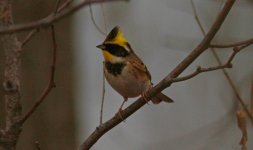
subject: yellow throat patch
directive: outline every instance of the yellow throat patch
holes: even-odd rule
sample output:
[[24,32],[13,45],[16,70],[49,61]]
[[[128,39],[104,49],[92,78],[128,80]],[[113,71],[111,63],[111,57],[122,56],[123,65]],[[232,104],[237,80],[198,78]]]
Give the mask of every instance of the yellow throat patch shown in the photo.
[[120,57],[115,56],[108,52],[109,51],[103,50],[103,55],[105,60],[108,61],[109,61],[113,63],[122,62],[123,59]]
[[107,51],[103,50],[104,59],[108,61],[110,61],[114,58],[112,57],[116,57],[114,56]]

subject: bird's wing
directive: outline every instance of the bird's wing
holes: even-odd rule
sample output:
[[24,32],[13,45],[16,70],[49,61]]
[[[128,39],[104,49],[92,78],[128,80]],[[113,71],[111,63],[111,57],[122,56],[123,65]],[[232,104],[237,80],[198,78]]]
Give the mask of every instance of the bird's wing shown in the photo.
[[151,76],[147,68],[140,58],[135,54],[133,54],[134,56],[129,59],[129,63],[131,63],[133,67],[134,67],[141,72],[142,72],[147,75],[150,80],[151,80]]

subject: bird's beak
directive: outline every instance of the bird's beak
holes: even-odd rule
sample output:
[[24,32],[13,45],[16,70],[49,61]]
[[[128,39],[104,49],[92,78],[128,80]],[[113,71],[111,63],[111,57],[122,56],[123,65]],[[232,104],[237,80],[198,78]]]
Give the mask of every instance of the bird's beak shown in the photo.
[[99,45],[96,46],[96,47],[102,50],[105,49],[105,45],[101,44]]

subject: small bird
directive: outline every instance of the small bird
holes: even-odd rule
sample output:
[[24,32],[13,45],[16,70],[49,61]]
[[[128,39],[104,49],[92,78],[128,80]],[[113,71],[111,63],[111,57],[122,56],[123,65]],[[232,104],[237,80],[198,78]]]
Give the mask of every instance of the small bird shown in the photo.
[[[126,39],[118,26],[115,26],[107,36],[103,43],[97,46],[97,48],[101,49],[104,57],[104,71],[105,77],[110,85],[115,90],[121,95],[123,96],[124,100],[119,109],[119,112],[122,111],[122,107],[129,97],[130,98],[136,97],[140,95],[144,97],[146,92],[152,87],[151,76],[147,68],[139,57],[135,53]],[[158,104],[162,101],[170,103],[174,101],[165,95],[160,93],[151,99],[154,104]]]

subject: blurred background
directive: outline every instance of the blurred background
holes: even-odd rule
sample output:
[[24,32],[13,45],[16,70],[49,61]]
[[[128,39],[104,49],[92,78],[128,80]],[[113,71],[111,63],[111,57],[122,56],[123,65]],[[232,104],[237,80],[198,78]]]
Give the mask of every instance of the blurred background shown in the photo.
[[[173,98],[176,103],[170,104],[146,105],[127,119],[125,123],[120,124],[107,133],[93,146],[93,150],[166,150],[170,149],[181,150],[185,149],[192,150],[239,150],[241,134],[236,121],[236,111],[240,108],[233,92],[226,79],[221,71],[204,73],[187,81],[174,84],[162,92]],[[103,42],[105,36],[98,32],[91,20],[90,9],[86,7],[72,16],[62,20],[56,24],[56,35],[58,47],[56,71],[56,86],[39,108],[25,124],[18,145],[18,149],[23,150],[35,149],[35,141],[39,142],[42,149],[53,150],[57,149],[64,150],[76,149],[99,124],[103,77],[102,66],[103,57],[100,50],[94,47]],[[200,42],[203,37],[195,20],[190,1],[180,0],[140,0],[127,2],[115,2],[92,5],[93,14],[96,22],[104,32],[109,32],[114,26],[119,25],[135,51],[144,62],[152,75],[153,84],[157,83],[171,71]],[[50,30],[42,30],[23,48],[22,69],[22,100],[24,113],[28,110],[41,93],[47,84],[49,76],[52,44]],[[216,36],[213,43],[228,43],[245,40],[253,37],[253,19],[253,0],[243,0],[236,2],[220,31]],[[251,46],[238,54],[233,62],[233,68],[228,70],[239,91],[245,103],[249,105],[251,85],[253,78],[253,52]],[[28,22],[42,18],[51,13],[55,6],[53,2],[49,0],[28,1],[25,3],[20,0],[14,1],[15,19],[16,23]],[[225,0],[194,0],[201,21],[206,31],[210,27],[219,11],[224,4]],[[103,119],[105,121],[114,116],[122,102],[123,98],[106,83],[105,88],[105,99]],[[186,75],[194,71],[197,66],[207,67],[217,65],[217,63],[209,49],[197,59],[182,75]],[[4,127],[4,104],[3,93],[0,93],[0,127]],[[252,124],[248,121],[248,128],[249,140],[247,145],[249,150],[253,148]],[[216,50],[224,63],[231,53],[230,49],[222,50]],[[0,78],[2,82],[3,75],[4,53],[0,50]],[[126,107],[133,102],[135,99],[129,99],[125,106]],[[22,39],[26,34],[22,33],[19,38]]]

